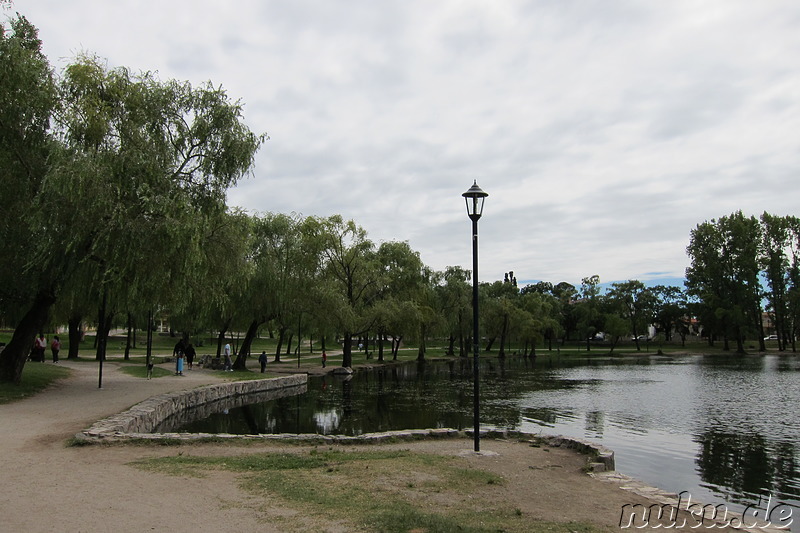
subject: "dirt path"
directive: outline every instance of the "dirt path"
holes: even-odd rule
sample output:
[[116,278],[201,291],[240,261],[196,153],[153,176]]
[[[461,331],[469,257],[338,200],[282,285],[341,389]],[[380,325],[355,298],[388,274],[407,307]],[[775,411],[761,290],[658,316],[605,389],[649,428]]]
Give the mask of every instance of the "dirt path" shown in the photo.
[[[183,478],[142,471],[127,464],[143,457],[183,454],[237,454],[279,449],[278,445],[237,447],[209,445],[170,447],[107,446],[65,447],[68,439],[97,420],[123,410],[151,396],[173,390],[184,389],[221,381],[221,373],[197,369],[185,372],[186,376],[142,380],[123,374],[116,363],[105,364],[102,390],[97,388],[97,365],[67,362],[60,363],[74,370],[72,376],[37,396],[0,407],[0,485],[4,492],[0,502],[0,532],[32,533],[58,531],[79,532],[140,532],[144,531],[193,532],[277,532],[293,511],[272,506],[240,491],[232,474],[220,473],[208,478]],[[477,467],[492,470],[504,476],[509,499],[528,516],[559,521],[587,521],[612,528],[618,524],[622,504],[649,502],[612,484],[594,479],[581,472],[586,458],[567,450],[533,448],[521,443],[486,441],[481,447],[497,455],[477,456],[465,454],[471,443],[457,439],[403,443],[394,446],[427,452],[464,455],[464,460]],[[313,524],[314,530],[328,531],[327,524]]]

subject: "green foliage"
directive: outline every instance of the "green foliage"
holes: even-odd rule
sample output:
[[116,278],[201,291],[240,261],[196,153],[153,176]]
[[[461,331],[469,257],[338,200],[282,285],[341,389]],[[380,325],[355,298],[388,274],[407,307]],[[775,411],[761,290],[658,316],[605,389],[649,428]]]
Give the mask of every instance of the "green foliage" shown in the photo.
[[761,318],[761,298],[759,278],[759,246],[762,240],[759,222],[755,217],[745,217],[740,211],[728,216],[698,225],[692,232],[687,252],[691,260],[691,265],[686,271],[688,293],[699,300],[697,308],[702,323],[714,333],[724,336],[725,341],[732,338],[737,344],[737,352],[744,353],[744,338],[749,335],[760,335],[757,328]]
[[240,103],[231,101],[223,89],[207,83],[198,87],[174,80],[160,81],[150,72],[134,74],[125,68],[109,68],[95,56],[84,54],[67,66],[62,77],[55,80],[41,51],[35,28],[20,16],[0,32],[0,58],[4,74],[0,79],[0,165],[7,170],[8,186],[0,187],[0,203],[18,216],[4,217],[0,225],[0,286],[15,287],[14,291],[0,292],[0,309],[11,309],[13,314],[2,318],[19,320],[15,337],[0,357],[0,380],[18,381],[33,335],[45,324],[49,310],[63,293],[71,309],[61,312],[72,317],[77,308],[83,313],[89,311],[87,301],[102,302],[102,321],[107,325],[115,310],[152,311],[161,304],[179,312],[193,291],[204,292],[203,275],[214,270],[203,253],[211,230],[225,213],[225,191],[250,171],[256,152],[267,136],[252,133],[243,123]]
[[10,20],[7,26],[0,24],[0,142],[0,167],[2,171],[2,185],[0,189],[0,202],[3,214],[0,218],[0,314],[0,320],[15,321],[21,317],[20,309],[28,305],[40,282],[40,272],[32,268],[36,250],[31,240],[35,238],[49,239],[36,214],[31,208],[38,196],[45,180],[52,148],[52,141],[49,131],[49,123],[57,103],[55,82],[48,62],[42,51],[37,29],[22,16]]
[[[362,360],[350,351],[350,341],[361,335],[393,339],[393,348],[412,340],[424,358],[429,338],[447,338],[446,354],[462,354],[471,330],[470,272],[458,266],[433,273],[406,242],[373,243],[362,227],[339,216],[323,218],[278,214],[251,215],[225,205],[226,190],[251,171],[256,151],[268,137],[251,132],[243,122],[242,106],[218,86],[160,79],[152,72],[135,73],[86,53],[77,57],[56,77],[41,50],[36,28],[20,15],[0,28],[0,166],[5,173],[0,202],[11,215],[0,219],[0,320],[18,326],[0,361],[0,380],[18,380],[33,333],[46,324],[49,310],[55,309],[54,324],[99,316],[141,325],[152,311],[166,318],[187,337],[204,330],[218,331],[220,340],[246,330],[236,368],[245,368],[244,354],[259,351],[258,330],[266,325],[280,334],[275,353],[295,334],[320,341],[344,338],[343,367]],[[760,220],[738,213],[698,225],[691,235],[686,295],[679,287],[646,287],[637,280],[614,283],[608,294],[601,294],[599,275],[585,277],[579,289],[568,283],[539,282],[517,291],[515,284],[499,282],[481,285],[481,336],[499,339],[501,356],[516,342],[526,354],[543,341],[579,339],[589,349],[592,335],[603,330],[617,340],[629,332],[635,336],[653,323],[669,338],[673,329],[685,336],[688,315],[695,314],[712,334],[735,340],[742,351],[744,338],[761,337],[761,299],[765,296],[782,348],[800,332],[800,223],[797,218],[763,214]]]
[[612,307],[616,309],[620,316],[628,321],[632,335],[634,336],[637,349],[639,349],[639,334],[647,331],[647,327],[653,323],[656,300],[656,296],[651,290],[647,289],[643,283],[637,280],[629,280],[629,281],[612,283],[612,287],[607,294],[607,299]]

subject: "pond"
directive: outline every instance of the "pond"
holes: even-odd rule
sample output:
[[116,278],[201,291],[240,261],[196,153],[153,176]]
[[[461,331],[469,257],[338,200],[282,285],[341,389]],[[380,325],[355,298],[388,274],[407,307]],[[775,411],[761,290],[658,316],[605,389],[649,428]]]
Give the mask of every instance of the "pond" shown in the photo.
[[[724,503],[736,511],[767,496],[793,506],[800,505],[800,472],[797,443],[800,438],[800,359],[794,356],[647,356],[635,358],[556,357],[543,353],[535,360],[511,357],[503,362],[490,356],[481,359],[481,427],[560,435],[592,440],[615,450],[617,470],[676,494],[686,490],[697,502]],[[472,429],[472,360],[410,364],[358,372],[348,381],[331,376],[310,379],[307,393],[299,396],[272,400],[225,411],[181,426],[159,428],[192,432],[356,434],[414,428]]]

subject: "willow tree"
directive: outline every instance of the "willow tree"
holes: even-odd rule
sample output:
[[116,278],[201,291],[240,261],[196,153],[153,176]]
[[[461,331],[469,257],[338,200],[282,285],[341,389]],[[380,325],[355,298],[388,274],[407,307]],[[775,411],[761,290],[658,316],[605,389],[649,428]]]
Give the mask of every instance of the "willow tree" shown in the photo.
[[471,287],[468,282],[471,274],[459,266],[449,266],[435,278],[437,282],[436,288],[439,311],[443,317],[446,326],[448,342],[447,355],[455,355],[454,345],[457,339],[459,343],[459,356],[466,357],[465,338],[468,334],[471,304]]
[[[319,262],[318,240],[315,233],[316,222],[293,214],[266,214],[254,217],[252,241],[250,253],[251,273],[246,289],[237,302],[240,312],[246,319],[246,332],[233,368],[245,369],[245,359],[260,327],[273,319],[279,328],[279,340],[275,356],[276,361],[280,361],[280,352],[288,330],[301,323],[304,317],[310,321],[312,307],[316,300],[311,297]],[[298,332],[298,347],[300,341]]]
[[[532,290],[520,294],[517,302],[520,308],[526,312],[522,317],[523,321],[519,328],[521,340],[525,343],[523,347],[523,354],[535,355],[535,349],[538,342],[545,339],[551,342],[559,332],[558,311],[558,303],[555,297],[550,293],[537,290]],[[532,349],[528,352],[528,343]],[[553,349],[550,344],[547,349]]]
[[[382,304],[388,300],[395,302],[412,302],[418,312],[410,314],[419,327],[419,343],[418,360],[424,360],[427,331],[441,320],[441,316],[436,309],[435,281],[437,274],[424,266],[418,252],[414,251],[406,241],[390,241],[381,243],[375,254],[377,273],[377,289],[374,293],[373,310],[381,309],[378,313],[373,312],[372,316],[381,319],[374,321],[373,330],[378,336],[379,359],[382,359],[383,342],[388,324],[396,321],[387,319],[392,307],[387,308]],[[407,316],[404,312],[397,316]]]
[[498,356],[503,359],[506,355],[506,349],[509,343],[510,331],[513,319],[518,318],[517,313],[517,300],[519,296],[519,291],[513,284],[502,281],[496,281],[490,284],[484,284],[480,286],[480,292],[481,300],[480,305],[482,312],[482,325],[488,338],[485,351],[490,353],[495,342],[499,338],[500,344]]
[[35,206],[45,187],[55,143],[50,132],[50,122],[58,102],[55,80],[48,62],[42,51],[37,29],[23,17],[19,16],[6,25],[0,24],[0,140],[0,262],[0,312],[5,322],[16,323],[17,327],[10,342],[0,354],[0,381],[18,382],[35,335],[47,320],[47,311],[54,302],[57,286],[55,282],[62,268],[60,255],[49,258],[41,253],[40,246],[48,243],[54,253],[61,233],[52,234]]
[[[208,84],[195,88],[188,83],[171,80],[163,82],[150,73],[133,74],[124,68],[109,69],[97,57],[83,56],[67,67],[59,85],[58,111],[47,116],[52,142],[47,165],[31,207],[35,224],[27,235],[34,257],[26,266],[41,279],[27,315],[38,319],[20,321],[11,343],[0,355],[0,381],[19,381],[30,342],[69,277],[91,263],[96,272],[88,289],[107,302],[112,291],[118,303],[134,295],[155,306],[165,301],[179,304],[202,246],[204,219],[225,210],[225,191],[249,171],[264,136],[255,135],[243,124],[241,104],[230,100],[223,89]],[[108,317],[112,309],[103,308],[100,313]]]
[[359,335],[369,331],[374,324],[374,316],[370,312],[370,306],[375,303],[381,286],[381,271],[378,265],[373,242],[367,238],[367,232],[353,221],[344,221],[338,214],[321,220],[317,234],[322,244],[322,266],[324,277],[321,288],[326,301],[338,301],[339,305],[331,309],[328,319],[330,325],[342,335],[343,349],[342,367],[352,367],[352,340]]
[[220,356],[225,338],[230,328],[242,325],[247,317],[242,310],[241,299],[248,291],[250,277],[253,273],[252,260],[253,217],[238,208],[231,208],[224,212],[205,217],[200,240],[202,244],[191,259],[193,268],[182,278],[186,285],[174,294],[176,298],[169,306],[170,324],[189,338],[197,331],[212,330],[217,332],[217,356]]
[[603,322],[603,314],[600,309],[602,301],[602,296],[600,290],[600,279],[598,275],[593,275],[582,279],[580,291],[580,298],[576,304],[575,311],[577,317],[578,331],[582,334],[586,344],[586,350],[591,351],[591,340],[597,332],[602,330]]

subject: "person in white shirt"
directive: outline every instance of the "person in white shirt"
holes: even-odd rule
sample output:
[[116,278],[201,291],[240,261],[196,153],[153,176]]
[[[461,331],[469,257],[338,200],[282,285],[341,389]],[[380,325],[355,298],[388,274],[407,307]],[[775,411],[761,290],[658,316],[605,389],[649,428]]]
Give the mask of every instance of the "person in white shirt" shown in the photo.
[[231,353],[231,349],[230,344],[226,343],[224,347],[224,356],[225,360],[224,365],[224,371],[233,371],[232,366]]
[[41,332],[34,342],[31,360],[43,362],[45,361],[45,351],[47,346],[47,342],[45,337]]

